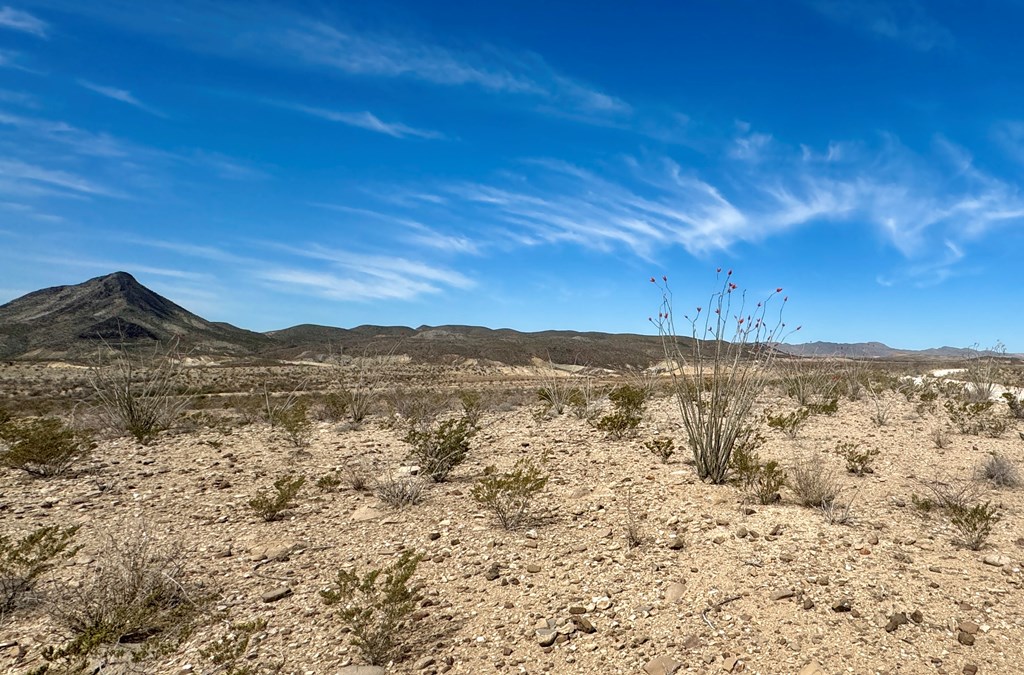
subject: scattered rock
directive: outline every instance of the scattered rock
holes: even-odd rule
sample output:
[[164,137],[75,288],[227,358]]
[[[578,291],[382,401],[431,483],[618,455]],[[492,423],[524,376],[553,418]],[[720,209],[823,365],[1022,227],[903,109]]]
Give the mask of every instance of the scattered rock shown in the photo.
[[910,615],[910,619],[915,623],[918,624],[922,623],[924,619],[923,614],[920,610],[916,610]]
[[549,628],[536,629],[536,634],[540,647],[548,647],[554,644],[558,637],[558,633],[556,630]]
[[804,666],[798,673],[798,675],[826,675],[824,670],[818,661],[812,660]]
[[852,612],[852,604],[851,599],[845,598],[840,600],[833,603],[832,608],[833,611],[839,613]]
[[904,612],[896,612],[889,617],[887,625],[885,627],[886,632],[892,633],[896,631],[899,626],[907,624],[909,620]]
[[364,522],[377,519],[384,515],[382,512],[368,506],[363,506],[352,513],[351,518],[352,522]]
[[958,626],[958,629],[962,632],[970,634],[975,635],[979,632],[980,628],[978,624],[972,621],[961,621]]
[[291,596],[293,592],[291,588],[287,586],[283,586],[264,592],[261,596],[262,601],[265,603],[272,603]]
[[972,663],[967,663],[969,664],[965,664],[962,671],[963,675],[975,675],[978,673],[979,669],[977,665]]
[[1010,558],[1004,555],[994,554],[989,554],[983,557],[982,561],[984,564],[996,567],[1003,567],[1010,564],[1011,562]]
[[667,545],[669,549],[674,550],[681,550],[685,548],[685,544],[682,538],[675,536],[670,538]]
[[493,563],[484,573],[485,578],[489,581],[497,580],[500,576],[500,567],[497,563]]
[[526,565],[526,571],[531,574],[535,573],[539,573],[541,570],[541,566],[535,563],[531,563]]
[[776,601],[787,599],[794,597],[796,593],[793,589],[789,588],[775,590],[771,595],[771,600]]
[[676,603],[683,597],[685,590],[685,585],[680,582],[674,582],[666,588],[664,596],[665,601],[669,603]]
[[723,662],[723,669],[727,672],[741,672],[744,667],[743,661],[738,657],[727,657]]
[[666,656],[661,656],[653,659],[644,666],[644,672],[648,675],[672,675],[680,668],[682,664]]
[[960,631],[957,636],[957,639],[960,644],[967,646],[973,646],[975,643],[975,639],[976,639],[974,635],[966,632]]
[[349,666],[343,667],[338,670],[339,675],[387,675],[386,671],[384,668],[377,666],[355,665],[351,665]]

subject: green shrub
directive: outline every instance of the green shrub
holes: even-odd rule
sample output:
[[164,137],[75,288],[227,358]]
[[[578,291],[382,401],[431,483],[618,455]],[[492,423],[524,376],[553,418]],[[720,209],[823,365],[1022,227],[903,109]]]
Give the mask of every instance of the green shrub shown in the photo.
[[298,399],[288,406],[278,411],[275,420],[275,425],[282,429],[291,443],[298,448],[306,447],[309,443],[312,433],[312,423],[308,416],[308,404],[305,399]]
[[326,604],[340,606],[338,615],[352,635],[352,643],[370,664],[381,665],[402,658],[402,640],[407,637],[407,623],[420,598],[419,592],[408,584],[421,558],[406,550],[398,560],[388,567],[370,570],[360,577],[353,571],[343,570],[339,572],[332,588],[320,592]]
[[972,550],[978,550],[983,546],[985,541],[991,533],[993,527],[999,520],[995,507],[991,506],[989,501],[983,504],[977,503],[969,507],[960,506],[950,510],[950,522],[958,531],[961,538],[959,543]]
[[948,400],[945,404],[945,408],[953,425],[964,435],[979,435],[983,433],[992,437],[997,437],[1005,431],[1008,426],[1006,419],[995,418],[990,414],[994,403],[989,400],[973,402]]
[[503,528],[510,530],[515,528],[526,518],[532,499],[543,490],[549,478],[538,465],[528,458],[518,460],[512,470],[501,474],[490,473],[475,484],[471,490],[472,498],[494,514]]
[[837,453],[844,457],[846,461],[847,472],[859,476],[874,473],[872,465],[875,458],[879,455],[879,450],[870,448],[863,450],[859,450],[859,444],[855,442],[846,441],[848,442],[840,442],[837,446]]
[[830,416],[834,415],[838,412],[839,402],[839,398],[832,398],[828,400],[820,402],[809,402],[805,407],[809,414]]
[[289,508],[292,502],[305,482],[305,477],[300,476],[286,475],[276,480],[274,484],[274,491],[270,493],[260,490],[254,498],[249,501],[249,505],[264,521],[269,522],[279,520],[284,512]]
[[1011,417],[1018,419],[1024,419],[1024,400],[1009,392],[1006,392],[1001,396],[1006,400]]
[[335,472],[331,472],[323,475],[315,481],[316,487],[323,492],[327,493],[336,491],[342,483],[342,478]]
[[786,473],[776,461],[762,462],[753,445],[745,444],[734,449],[732,457],[732,468],[734,477],[743,491],[762,505],[773,504],[781,499],[779,492],[786,483]]
[[613,406],[613,413],[604,416],[597,422],[596,427],[600,430],[604,431],[614,438],[619,439],[635,432],[641,421],[644,407],[646,402],[646,394],[643,389],[627,384],[616,387],[609,394],[609,399]]
[[31,590],[38,579],[55,565],[59,557],[66,557],[76,552],[79,548],[70,548],[71,541],[79,529],[77,525],[65,528],[57,526],[42,526],[21,538],[14,540],[4,535],[0,535],[0,616],[11,610],[16,606],[19,596]]
[[650,451],[664,463],[668,463],[675,450],[674,442],[671,438],[663,437],[659,437],[645,441],[645,447]]
[[810,415],[810,410],[807,408],[801,408],[786,414],[775,414],[770,410],[766,410],[764,414],[766,422],[768,427],[782,431],[787,434],[790,438],[795,438],[800,428]]
[[476,432],[470,421],[465,418],[446,420],[434,428],[422,431],[414,429],[409,431],[403,439],[413,447],[410,453],[412,458],[420,467],[422,473],[428,476],[435,482],[443,482],[454,468],[466,459],[469,448],[469,439]]
[[237,622],[232,624],[226,634],[208,646],[200,650],[200,655],[214,665],[218,673],[222,672],[226,675],[255,675],[259,670],[259,665],[244,662],[250,644],[254,635],[264,630],[267,625],[266,619],[259,619],[249,622]]
[[92,446],[88,439],[55,417],[30,420],[12,420],[0,425],[0,441],[7,445],[7,450],[0,450],[0,465],[21,470],[36,477],[49,477],[61,475],[67,472],[76,464],[88,456]]

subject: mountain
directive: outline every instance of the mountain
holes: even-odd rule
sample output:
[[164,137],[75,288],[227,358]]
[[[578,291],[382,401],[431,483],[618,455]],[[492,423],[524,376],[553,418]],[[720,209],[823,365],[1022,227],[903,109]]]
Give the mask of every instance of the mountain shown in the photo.
[[879,342],[850,343],[818,342],[798,344],[779,344],[780,351],[796,356],[807,357],[815,356],[822,357],[840,357],[860,359],[918,359],[965,360],[982,356],[1001,356],[1018,357],[1022,355],[1002,354],[994,351],[952,347],[947,346],[922,350],[905,350],[893,348]]
[[520,332],[510,329],[496,329],[459,325],[408,327],[363,326],[347,329],[306,324],[268,333],[277,343],[265,355],[286,358],[316,358],[331,352],[350,355],[375,354],[391,351],[409,356],[418,361],[441,363],[462,359],[500,362],[511,365],[527,365],[538,360],[557,363],[607,367],[646,366],[665,357],[660,337],[647,335],[565,331]]
[[80,356],[95,349],[99,342],[142,344],[179,338],[183,348],[206,354],[251,354],[273,343],[272,338],[226,324],[209,322],[145,287],[127,272],[117,272],[75,285],[53,287],[33,292],[0,306],[0,358],[52,358]]

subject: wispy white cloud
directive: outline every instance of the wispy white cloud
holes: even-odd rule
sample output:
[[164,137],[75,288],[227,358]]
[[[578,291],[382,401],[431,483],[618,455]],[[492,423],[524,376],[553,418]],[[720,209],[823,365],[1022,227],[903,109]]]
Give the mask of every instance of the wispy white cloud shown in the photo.
[[426,139],[442,139],[446,136],[440,132],[415,128],[401,123],[383,121],[373,114],[367,111],[357,112],[344,112],[290,102],[266,100],[264,102],[268,104],[300,112],[323,119],[387,135],[396,138],[416,137]]
[[[462,254],[477,255],[481,253],[482,243],[464,234],[445,232],[413,219],[390,213],[345,205],[319,202],[309,204],[316,207],[347,214],[357,218],[368,218],[381,222],[399,226],[404,231],[396,237],[403,243],[421,247],[434,249],[454,254]],[[434,203],[439,203],[439,200],[430,200]]]
[[40,107],[39,101],[34,95],[23,92],[6,89],[0,89],[0,103],[6,103],[34,109]]
[[88,80],[79,79],[78,84],[84,88],[100,95],[126,104],[148,113],[165,119],[167,115],[161,111],[144,103],[134,96],[130,91],[109,86],[97,84]]
[[929,15],[924,5],[916,0],[904,0],[900,2],[887,2],[880,0],[809,0],[808,4],[817,11],[835,22],[850,25],[881,38],[889,39],[922,51],[951,47],[955,42],[952,32]]
[[217,176],[229,180],[263,180],[269,178],[270,174],[266,171],[235,158],[212,151],[198,150],[188,155],[180,155],[176,158],[182,162],[194,164],[212,170]]
[[29,13],[9,6],[0,7],[0,27],[27,33],[34,35],[41,38],[48,38],[49,25],[44,21]]
[[28,187],[30,194],[35,194],[32,190],[33,185],[41,184],[45,187],[56,188],[58,193],[63,192],[72,196],[76,195],[83,196],[124,197],[121,193],[112,188],[70,172],[42,167],[18,160],[0,158],[0,181],[5,181],[8,187],[13,186],[16,193],[19,185]]

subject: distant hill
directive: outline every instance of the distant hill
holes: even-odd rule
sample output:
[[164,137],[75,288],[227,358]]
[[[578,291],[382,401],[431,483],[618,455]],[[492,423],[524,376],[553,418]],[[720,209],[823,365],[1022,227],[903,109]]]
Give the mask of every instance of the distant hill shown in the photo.
[[117,272],[75,285],[53,287],[33,292],[0,306],[0,358],[51,358],[80,356],[93,350],[102,341],[117,343],[123,340],[133,345],[179,338],[183,347],[202,353],[238,354],[256,352],[274,342],[267,336],[228,325],[209,322],[145,287],[127,272]]
[[[563,331],[520,332],[515,330],[458,325],[409,327],[361,326],[349,329],[306,324],[266,333],[251,332],[225,323],[207,321],[143,286],[128,273],[118,272],[77,284],[39,290],[0,306],[0,359],[27,359],[80,358],[90,353],[101,341],[141,345],[178,338],[184,348],[198,354],[288,359],[319,360],[331,355],[400,354],[421,362],[444,363],[471,360],[522,366],[542,361],[602,367],[646,366],[664,359],[661,338],[650,335]],[[975,354],[971,350],[948,347],[918,351],[894,349],[878,342],[848,344],[824,342],[778,346],[781,351],[796,356],[842,356],[861,359],[962,359]]]

